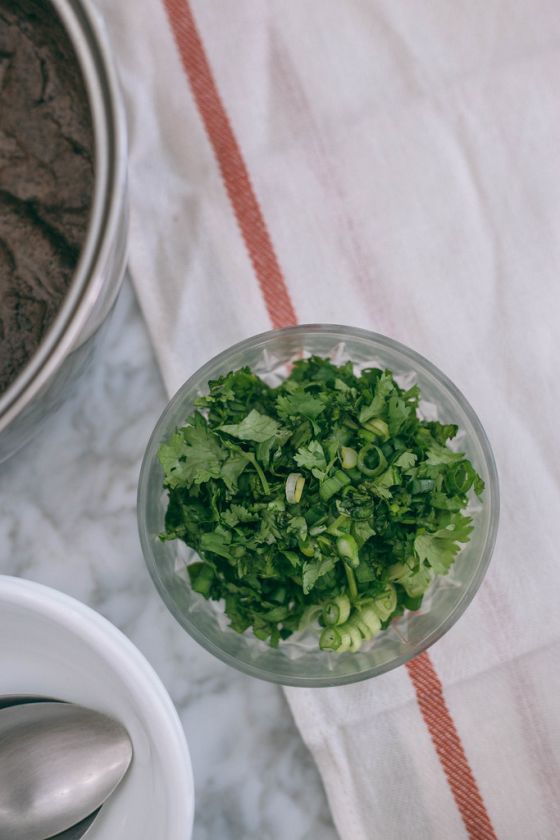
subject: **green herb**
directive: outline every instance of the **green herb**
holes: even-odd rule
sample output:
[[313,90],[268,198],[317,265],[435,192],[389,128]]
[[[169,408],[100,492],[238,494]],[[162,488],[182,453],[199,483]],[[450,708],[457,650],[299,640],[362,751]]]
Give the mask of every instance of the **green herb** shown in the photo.
[[464,513],[471,493],[482,494],[485,485],[467,458],[448,444],[458,431],[455,425],[421,420],[418,415],[419,388],[401,389],[390,371],[372,368],[355,375],[350,362],[338,367],[326,359],[314,357],[296,362],[289,377],[277,388],[269,387],[246,367],[209,383],[209,394],[197,401],[198,411],[160,447],[159,455],[169,499],[163,540],[182,539],[201,559],[188,567],[192,588],[206,598],[223,600],[232,628],[241,633],[251,628],[257,637],[275,645],[311,624],[317,627],[318,644],[322,649],[355,652],[405,609],[418,609],[434,575],[446,574],[472,530],[471,518]]
[[252,409],[248,415],[239,424],[225,425],[219,426],[219,430],[244,441],[254,441],[262,443],[268,440],[273,439],[280,426],[277,421],[265,415],[260,414],[257,410]]

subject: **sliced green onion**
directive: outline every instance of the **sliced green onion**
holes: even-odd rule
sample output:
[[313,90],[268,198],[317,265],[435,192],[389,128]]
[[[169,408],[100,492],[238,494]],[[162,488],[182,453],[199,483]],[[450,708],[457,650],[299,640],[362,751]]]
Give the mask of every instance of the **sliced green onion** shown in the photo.
[[301,559],[295,551],[287,550],[282,550],[282,553],[294,568],[299,567],[301,563]]
[[403,604],[408,610],[413,611],[417,611],[420,607],[422,603],[424,595],[413,597],[406,595],[403,599]]
[[358,546],[353,536],[349,534],[345,534],[337,538],[336,547],[339,555],[351,568],[357,568],[360,562]]
[[357,627],[352,627],[350,631],[351,639],[349,650],[352,652],[357,652],[361,647],[363,640],[362,635]]
[[328,525],[327,532],[330,534],[337,537],[349,532],[352,522],[351,517],[346,514],[340,514],[333,522]]
[[318,546],[328,553],[330,553],[332,546],[332,542],[328,536],[322,535],[318,535],[316,539]]
[[327,526],[324,524],[322,525],[318,525],[313,527],[309,529],[309,532],[310,536],[317,536],[327,530]]
[[411,494],[416,495],[422,493],[429,492],[434,489],[435,485],[435,481],[432,479],[414,479],[411,484]]
[[373,444],[368,444],[362,448],[358,454],[358,458],[357,465],[359,470],[368,477],[374,477],[380,474],[387,467],[387,460],[379,447]]
[[338,652],[347,652],[345,651],[357,652],[361,646],[362,642],[362,637],[359,629],[349,621],[345,625],[338,628],[338,631],[341,639],[341,643],[337,649]]
[[397,605],[397,593],[393,584],[389,583],[385,591],[380,595],[376,597],[372,605],[372,608],[375,612],[381,621],[386,621],[394,611]]
[[368,641],[372,636],[371,632],[367,624],[366,624],[359,615],[352,618],[353,625],[358,629],[363,640]]
[[354,482],[361,480],[361,474],[359,470],[356,467],[350,470],[347,470],[347,473],[351,480]]
[[346,474],[339,469],[333,476],[324,480],[321,484],[319,490],[319,494],[322,501],[327,501],[344,487],[351,483],[351,479]]
[[341,653],[348,651],[357,652],[361,647],[363,641],[368,641],[381,631],[381,622],[374,609],[370,606],[357,609],[351,614],[344,624],[326,627],[321,636],[320,645],[321,649],[331,649]]
[[322,631],[319,641],[319,647],[323,650],[337,650],[340,648],[342,641],[340,633],[333,627],[327,627]]
[[364,634],[364,638],[370,639],[381,630],[381,621],[373,607],[364,607],[359,611],[358,615],[361,622],[367,629],[367,634]]
[[471,465],[468,461],[464,460],[456,463],[450,466],[445,479],[445,484],[448,491],[454,495],[458,494],[463,495],[468,492],[474,481],[476,476],[475,472]]
[[410,567],[403,563],[396,563],[389,567],[387,576],[390,581],[399,581],[403,577],[410,573]]
[[305,482],[305,478],[299,473],[290,473],[286,480],[285,489],[286,500],[290,504],[297,504],[301,499]]
[[347,595],[344,594],[336,597],[333,601],[328,603],[323,607],[322,616],[324,622],[326,626],[341,625],[347,621],[351,611],[351,604]]
[[308,540],[302,541],[304,540],[298,540],[298,546],[300,551],[304,556],[309,557],[313,557],[315,552],[313,544]]
[[355,651],[359,649],[363,641],[368,641],[376,635],[381,630],[381,621],[370,606],[367,608],[361,608],[354,612],[344,626],[339,628],[343,644],[348,640],[347,633],[349,634],[350,640],[350,645],[349,650]]
[[321,606],[317,604],[312,604],[304,610],[299,622],[298,626],[298,630],[302,631],[316,620],[318,619],[321,612]]
[[344,567],[346,575],[348,586],[348,591],[351,599],[356,600],[358,596],[358,592],[356,579],[354,571],[348,563],[344,563]]
[[340,458],[343,469],[347,470],[352,469],[357,466],[358,454],[356,450],[350,447],[343,446],[340,450]]
[[379,417],[368,421],[362,424],[365,429],[366,429],[382,440],[387,440],[389,437],[389,428],[387,423]]

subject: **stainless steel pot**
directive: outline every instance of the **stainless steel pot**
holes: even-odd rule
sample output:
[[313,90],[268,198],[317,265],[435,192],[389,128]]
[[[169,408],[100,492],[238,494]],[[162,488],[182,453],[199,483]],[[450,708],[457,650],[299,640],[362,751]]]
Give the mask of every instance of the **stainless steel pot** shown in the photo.
[[107,317],[113,306],[122,282],[126,258],[127,220],[126,185],[126,128],[118,85],[105,32],[98,15],[87,0],[49,0],[68,33],[81,66],[88,94],[94,132],[95,156],[95,178],[92,208],[88,232],[70,289],[49,331],[31,360],[0,398],[0,462],[11,456],[36,433],[44,419],[60,406],[72,385],[90,361]]

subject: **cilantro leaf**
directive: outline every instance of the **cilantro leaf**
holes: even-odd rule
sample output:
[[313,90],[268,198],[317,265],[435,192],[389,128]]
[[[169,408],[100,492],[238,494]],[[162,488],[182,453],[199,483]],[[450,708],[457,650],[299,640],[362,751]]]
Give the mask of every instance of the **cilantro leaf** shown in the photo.
[[395,436],[398,435],[403,425],[408,419],[410,410],[403,398],[395,394],[389,397],[388,406],[388,422],[390,434]]
[[454,451],[445,446],[433,441],[428,448],[426,462],[431,465],[448,464],[465,459],[464,453]]
[[164,470],[166,486],[172,488],[180,484],[200,484],[220,476],[221,464],[226,455],[217,438],[204,422],[199,421],[194,425],[187,426],[173,435],[167,443],[162,444],[159,450],[159,458]]
[[294,533],[298,539],[304,541],[307,539],[308,527],[307,522],[303,516],[295,516],[290,518],[286,527],[287,533]]
[[439,444],[444,445],[446,444],[447,440],[454,438],[458,431],[458,426],[455,424],[443,424],[437,421],[430,421],[422,424],[424,430],[436,440]]
[[368,520],[356,520],[352,526],[352,533],[360,547],[364,545],[371,537],[375,535],[375,531]]
[[473,488],[476,495],[480,498],[484,491],[485,487],[485,483],[483,479],[477,474],[476,475],[474,481]]
[[283,395],[279,396],[276,403],[278,412],[281,417],[290,417],[300,415],[306,417],[311,420],[315,420],[325,409],[326,406],[325,395],[315,396],[309,394],[302,390],[298,390],[288,395]]
[[246,417],[239,423],[219,426],[219,430],[239,439],[246,441],[264,442],[273,436],[280,429],[280,424],[272,418],[262,414],[253,408]]
[[256,455],[257,459],[267,466],[271,458],[278,455],[282,447],[291,436],[292,432],[288,429],[279,429],[273,436],[259,443],[256,449]]
[[435,509],[441,510],[460,511],[464,506],[464,501],[462,498],[455,496],[451,497],[444,493],[438,492],[433,492],[431,498],[431,503]]
[[254,521],[258,518],[255,512],[250,511],[247,507],[237,504],[232,504],[229,509],[223,512],[221,516],[222,520],[230,527],[234,527],[240,523],[245,523]]
[[237,488],[237,483],[240,476],[243,471],[247,466],[249,462],[247,458],[243,455],[233,453],[221,466],[220,476],[230,491],[234,493]]
[[163,468],[166,482],[169,483],[173,478],[172,473],[178,468],[180,459],[185,457],[187,445],[182,431],[176,430],[166,443],[161,444],[158,452],[158,456],[160,463]]
[[436,574],[446,574],[460,549],[459,543],[467,542],[472,531],[472,521],[470,517],[463,516],[459,513],[455,513],[449,519],[448,524],[434,532],[417,535],[414,542],[414,548],[420,560],[428,562]]
[[310,470],[314,476],[319,479],[323,479],[326,474],[327,463],[322,445],[317,440],[313,440],[308,444],[298,449],[294,459],[298,466]]
[[414,453],[409,451],[405,451],[400,454],[397,459],[393,462],[393,466],[399,467],[404,470],[407,470],[415,466],[418,459],[418,456]]
[[385,472],[375,479],[367,482],[367,486],[371,493],[372,493],[380,499],[387,500],[391,499],[393,494],[390,488],[400,483],[400,478],[397,472],[390,466]]
[[231,537],[227,537],[223,534],[213,531],[202,535],[200,542],[200,546],[202,550],[211,552],[212,554],[216,554],[228,560],[233,560],[230,547],[231,541]]
[[376,417],[379,417],[384,411],[387,398],[395,390],[395,385],[392,376],[388,371],[384,371],[379,378],[375,390],[375,394],[372,401],[361,409],[358,418],[361,425]]
[[313,589],[319,578],[323,576],[334,569],[335,563],[335,558],[331,557],[322,557],[324,558],[308,561],[304,564],[303,571],[303,592],[307,595]]

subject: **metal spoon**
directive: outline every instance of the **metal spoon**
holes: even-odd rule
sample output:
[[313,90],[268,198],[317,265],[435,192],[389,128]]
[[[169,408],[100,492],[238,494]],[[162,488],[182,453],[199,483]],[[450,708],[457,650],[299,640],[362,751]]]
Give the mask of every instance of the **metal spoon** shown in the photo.
[[[0,840],[45,840],[70,829],[78,829],[78,824],[87,818],[93,821],[94,813],[112,793],[125,775],[132,759],[132,746],[128,734],[121,724],[102,714],[71,704],[52,702],[25,702],[20,705],[11,705],[0,710]],[[64,835],[58,840],[71,840]]]
[[[89,829],[95,820],[101,809],[99,808],[79,823],[53,837],[47,839],[50,840],[84,840],[86,833],[89,837]],[[28,703],[53,702],[66,702],[53,698],[45,697],[38,695],[0,695],[0,710],[12,706]]]
[[101,809],[99,809],[82,821],[71,828],[48,839],[49,840],[84,840],[89,834],[89,829],[92,825]]

